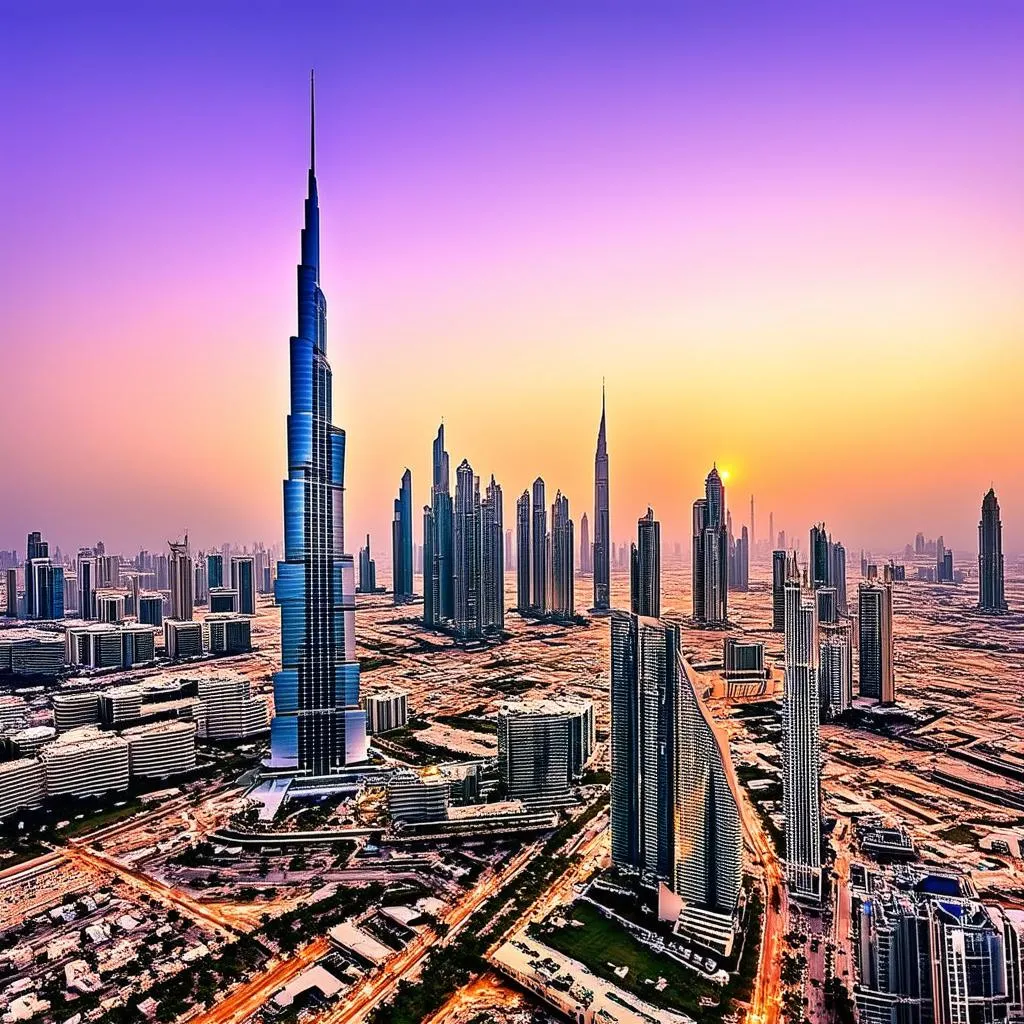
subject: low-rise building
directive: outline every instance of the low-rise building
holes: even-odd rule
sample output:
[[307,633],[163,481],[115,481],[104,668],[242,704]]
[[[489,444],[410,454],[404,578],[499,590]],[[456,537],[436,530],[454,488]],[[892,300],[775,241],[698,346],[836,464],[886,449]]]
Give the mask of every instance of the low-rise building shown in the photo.
[[41,748],[40,757],[44,765],[46,797],[61,796],[85,797],[112,791],[127,790],[129,778],[129,749],[127,741],[120,737],[91,727],[86,727],[61,734],[57,740]]
[[251,620],[248,616],[232,613],[207,615],[205,622],[208,632],[208,653],[228,655],[246,653],[252,650],[251,631]]
[[181,720],[157,722],[125,729],[120,736],[128,743],[130,773],[132,777],[161,778],[194,770],[196,766],[196,726],[194,722]]
[[397,689],[388,689],[372,693],[368,693],[362,696],[361,703],[366,712],[367,732],[372,735],[376,735],[403,728],[408,724],[408,695],[405,691]]
[[100,719],[99,694],[93,691],[73,692],[55,694],[52,699],[55,726],[60,733],[80,727],[98,723]]
[[204,652],[202,623],[198,621],[171,619],[164,619],[164,632],[165,652],[168,659],[173,660],[181,660],[201,657]]
[[439,821],[446,819],[449,805],[449,781],[436,767],[422,770],[402,769],[394,772],[388,782],[388,810],[393,821],[404,822]]
[[39,806],[44,801],[45,785],[43,766],[39,760],[26,758],[0,763],[0,818],[4,818],[23,808]]
[[267,732],[270,726],[269,708],[265,696],[252,694],[250,681],[240,676],[217,676],[197,679],[196,684],[198,698],[203,709],[200,735],[211,740],[232,740],[241,739]]

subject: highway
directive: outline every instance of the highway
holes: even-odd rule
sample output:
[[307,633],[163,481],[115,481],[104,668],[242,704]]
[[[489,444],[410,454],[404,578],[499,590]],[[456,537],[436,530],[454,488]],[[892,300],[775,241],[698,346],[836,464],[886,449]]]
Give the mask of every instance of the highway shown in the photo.
[[191,1024],[239,1024],[257,1011],[280,989],[331,949],[330,941],[322,936],[315,939],[289,958],[276,964],[255,978],[241,985],[214,1006],[189,1019]]

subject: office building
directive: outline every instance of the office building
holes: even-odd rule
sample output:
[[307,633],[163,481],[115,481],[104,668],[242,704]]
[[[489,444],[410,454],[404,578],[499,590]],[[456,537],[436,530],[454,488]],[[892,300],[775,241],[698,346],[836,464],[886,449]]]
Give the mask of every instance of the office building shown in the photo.
[[83,619],[88,620],[95,618],[95,603],[94,598],[96,586],[95,560],[91,553],[88,549],[81,549],[78,554],[76,564],[76,571],[78,595],[77,607],[79,616]]
[[40,749],[55,739],[58,731],[52,726],[33,726],[21,729],[5,737],[9,750],[14,757],[21,758],[33,757],[37,755]]
[[246,616],[235,613],[211,613],[204,619],[208,638],[207,649],[211,655],[229,655],[246,653],[252,650],[251,631],[251,620]]
[[17,572],[16,568],[9,568],[4,570],[5,584],[5,616],[12,618],[18,618],[18,595]]
[[745,592],[749,590],[749,563],[750,551],[749,534],[746,526],[742,527],[740,537],[733,538],[731,514],[727,516],[728,531],[728,589],[735,591]]
[[359,667],[355,651],[355,596],[353,559],[343,553],[345,433],[332,423],[332,374],[327,355],[327,303],[320,285],[320,233],[311,94],[311,152],[298,278],[298,329],[290,344],[291,405],[288,420],[288,477],[284,484],[285,559],[279,562],[274,596],[281,611],[282,668],[274,676],[274,716],[271,739],[271,765],[318,777],[366,759],[365,717],[359,706]]
[[532,603],[530,580],[531,561],[530,556],[530,495],[528,489],[524,491],[516,503],[516,558],[517,600],[516,609],[521,613],[528,611]]
[[63,637],[58,634],[40,630],[19,629],[0,633],[0,673],[9,672],[16,675],[53,677],[59,674],[64,666],[65,641]]
[[531,561],[532,583],[532,608],[542,612],[548,605],[547,587],[548,579],[547,550],[548,543],[547,512],[544,480],[538,477],[533,484],[531,516],[532,520],[532,554]]
[[479,480],[465,458],[456,470],[455,514],[453,538],[455,602],[454,625],[459,635],[465,637],[478,636],[481,630],[480,581],[480,505]]
[[500,632],[504,629],[504,591],[505,563],[502,489],[492,475],[480,508],[481,529],[480,588],[480,619],[483,632]]
[[822,893],[821,824],[818,668],[819,646],[816,606],[814,600],[804,600],[799,584],[791,581],[785,589],[785,670],[783,712],[783,800],[785,817],[786,869],[790,896],[819,903]]
[[67,663],[72,666],[94,669],[115,668],[127,668],[155,661],[155,636],[153,628],[141,623],[118,623],[97,622],[82,626],[68,626],[65,636]]
[[161,595],[150,593],[140,593],[138,600],[137,616],[140,623],[160,628],[163,621],[163,599]]
[[432,458],[432,483],[430,513],[424,510],[424,588],[425,592],[424,621],[428,626],[452,621],[455,613],[454,562],[454,512],[450,490],[449,455],[445,448],[444,426],[442,422],[433,443]]
[[413,822],[444,821],[448,815],[450,787],[448,779],[437,768],[419,769],[401,769],[392,773],[387,785],[388,809],[392,820],[398,823]]
[[605,612],[610,609],[610,559],[611,555],[609,501],[609,475],[606,430],[605,399],[604,385],[602,385],[602,408],[595,455],[595,487],[593,565],[594,611]]
[[816,603],[819,624],[836,624],[839,620],[838,600],[836,588],[829,586],[822,586],[813,593]]
[[893,620],[892,589],[890,584],[867,583],[859,585],[858,596],[859,643],[859,696],[875,699],[886,706],[895,703]]
[[120,592],[102,589],[96,591],[95,598],[95,618],[102,623],[118,623],[124,620],[126,613],[126,595]]
[[0,700],[0,729],[23,726],[28,715],[28,705],[25,699],[16,695],[1,695]]
[[202,677],[197,680],[196,691],[202,710],[199,716],[200,734],[203,738],[218,741],[242,740],[268,732],[270,725],[270,716],[266,697],[252,693],[249,680],[239,676],[219,676],[215,677]]
[[1002,528],[999,505],[994,491],[991,487],[983,499],[979,529],[979,609],[985,612],[994,613],[1004,612],[1008,609],[1004,591],[1004,558],[1002,550]]
[[45,777],[42,763],[38,760],[30,758],[22,758],[0,763],[0,819],[6,818],[20,810],[41,806],[45,793]]
[[570,517],[568,499],[558,490],[551,509],[551,524],[549,560],[551,581],[550,588],[546,588],[549,606],[545,609],[560,619],[569,620],[574,616],[574,556],[575,550],[574,525]]
[[225,582],[224,577],[224,556],[220,553],[210,553],[206,556],[207,570],[207,586],[208,590],[223,587]]
[[834,542],[831,546],[831,584],[836,592],[837,609],[839,614],[844,616],[848,614],[847,580],[846,573],[846,551],[842,543]]
[[404,691],[395,688],[362,695],[362,705],[366,713],[368,734],[377,735],[406,727],[408,723],[408,694]]
[[376,581],[375,561],[371,556],[370,535],[367,533],[365,546],[360,548],[358,554],[359,578],[358,593],[369,594],[375,593],[377,588]]
[[580,527],[580,536],[579,559],[578,565],[581,575],[592,575],[592,550],[590,538],[589,521],[588,515],[585,511],[581,516]]
[[220,613],[237,613],[239,602],[237,592],[230,588],[218,587],[210,589],[209,598],[209,609],[211,614]]
[[[852,706],[853,655],[852,630],[849,621],[831,623],[819,622],[819,685],[820,721],[832,721]],[[825,591],[819,590],[819,595]]]
[[785,550],[773,550],[772,555],[772,630],[776,632],[783,632],[785,620],[785,588],[788,577],[788,570],[789,560]]
[[95,692],[71,692],[53,694],[52,700],[54,724],[59,732],[64,732],[84,726],[96,724],[100,721],[99,694]]
[[568,697],[562,699],[522,700],[505,702],[498,711],[498,760],[499,774],[506,796],[530,804],[556,804],[568,802],[573,781],[578,778],[592,755],[595,741],[593,704],[587,699]]
[[723,643],[723,672],[727,681],[749,681],[764,680],[766,676],[764,652],[765,646],[763,642],[743,641],[734,637],[727,637]]
[[414,596],[413,583],[413,551],[412,524],[413,506],[411,473],[408,467],[403,473],[398,495],[394,503],[394,513],[392,529],[393,583],[393,597],[395,605],[410,602]]
[[182,542],[169,542],[170,553],[168,561],[168,568],[171,610],[171,618],[186,621],[193,619],[194,595],[194,572],[187,534]]
[[39,755],[43,763],[46,797],[66,796],[78,798],[100,795],[109,791],[123,792],[129,787],[129,747],[127,741],[111,733],[103,733],[91,726],[62,733],[55,741],[41,748]]
[[156,722],[125,729],[120,735],[128,745],[130,776],[135,777],[160,779],[194,770],[196,766],[196,724],[191,721],[176,720]]
[[653,511],[649,506],[646,514],[640,517],[637,524],[638,534],[637,543],[631,546],[631,611],[638,616],[660,618],[661,567],[660,550],[660,524],[654,517]]
[[250,556],[233,556],[230,561],[231,587],[238,595],[238,605],[236,610],[241,614],[248,615],[256,615],[256,578],[254,558]]
[[164,634],[165,656],[171,660],[180,660],[201,657],[204,653],[202,624],[199,622],[183,621],[175,619],[166,619],[163,624],[164,628]]
[[613,864],[664,880],[674,879],[676,863],[674,814],[676,810],[675,747],[676,700],[680,666],[680,631],[677,625],[614,611],[611,617],[611,847]]
[[823,586],[831,586],[832,567],[831,560],[831,547],[830,540],[824,522],[811,526],[810,533],[808,572],[809,572],[809,584],[813,590]]
[[715,466],[705,480],[705,497],[696,501],[693,506],[693,559],[692,563],[693,617],[700,625],[727,625],[728,561],[728,538],[726,524],[726,507],[725,488]]

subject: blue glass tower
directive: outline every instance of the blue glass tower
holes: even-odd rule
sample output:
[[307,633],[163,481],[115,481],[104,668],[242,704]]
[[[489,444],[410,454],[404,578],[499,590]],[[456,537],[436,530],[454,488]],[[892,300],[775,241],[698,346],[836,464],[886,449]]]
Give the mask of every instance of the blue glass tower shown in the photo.
[[326,353],[326,300],[319,284],[319,212],[315,167],[314,94],[310,80],[310,164],[298,280],[298,332],[290,341],[290,411],[287,421],[288,477],[284,482],[284,560],[279,563],[274,595],[281,609],[282,669],[274,675],[275,714],[271,734],[271,765],[319,777],[366,759],[365,715],[359,707],[359,673],[354,634],[355,588],[353,558],[343,553],[343,496],[345,433],[332,424],[332,376]]

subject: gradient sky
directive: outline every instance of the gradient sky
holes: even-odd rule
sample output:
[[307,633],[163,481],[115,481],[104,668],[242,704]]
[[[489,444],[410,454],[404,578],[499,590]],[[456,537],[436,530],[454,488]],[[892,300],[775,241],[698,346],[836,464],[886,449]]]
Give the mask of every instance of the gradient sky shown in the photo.
[[0,546],[22,548],[29,528],[67,549],[102,538],[113,551],[155,547],[187,526],[198,545],[280,537],[288,338],[295,328],[295,274],[305,178],[308,68],[318,72],[318,160],[336,421],[348,431],[348,548],[369,528],[385,561],[392,501],[404,466],[412,467],[416,509],[425,502],[431,439],[443,415],[452,458],[503,484],[508,525],[516,496],[538,474],[568,494],[574,518],[593,505],[592,463],[602,375],[608,380],[613,539],[626,539],[650,502],[669,542],[687,535],[691,505],[713,460],[730,469],[730,500],[739,509],[757,494],[762,536],[769,508],[790,532],[823,518],[851,546],[899,547],[919,529],[973,550],[981,495],[993,482],[1001,499],[1008,551],[1024,550],[1024,3],[538,3],[24,4],[1,0],[0,14],[0,343],[2,350]]

